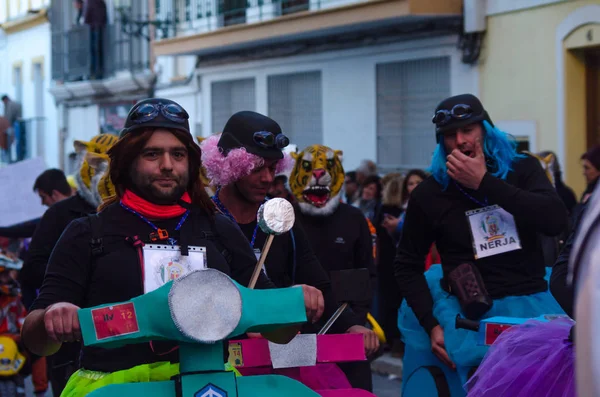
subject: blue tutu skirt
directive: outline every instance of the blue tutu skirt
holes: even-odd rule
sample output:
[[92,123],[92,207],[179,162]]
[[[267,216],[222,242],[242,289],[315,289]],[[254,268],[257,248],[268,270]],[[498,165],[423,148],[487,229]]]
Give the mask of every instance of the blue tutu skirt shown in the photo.
[[575,397],[574,346],[567,338],[574,321],[564,318],[548,322],[530,321],[505,331],[490,348],[483,361],[476,372],[467,383],[468,397]]
[[[468,367],[478,366],[490,347],[477,345],[477,332],[455,328],[456,315],[462,312],[457,298],[449,294],[441,288],[440,281],[443,275],[442,268],[440,264],[431,266],[425,274],[426,279],[434,301],[433,313],[444,330],[445,345],[450,358],[457,366]],[[549,291],[547,291],[530,295],[520,296],[511,296],[495,300],[493,306],[482,318],[501,316],[524,318],[534,318],[546,314],[565,314]],[[431,345],[429,336],[419,323],[413,312],[404,300],[400,309],[398,325],[405,343],[418,350],[431,351]],[[549,278],[551,269],[548,269],[546,278]]]

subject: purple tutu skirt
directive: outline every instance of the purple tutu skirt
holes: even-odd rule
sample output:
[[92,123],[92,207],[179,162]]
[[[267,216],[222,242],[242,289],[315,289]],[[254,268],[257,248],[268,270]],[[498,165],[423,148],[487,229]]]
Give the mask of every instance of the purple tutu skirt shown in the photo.
[[566,317],[548,322],[529,321],[520,326],[514,327],[502,334],[491,347],[475,373],[466,384],[466,389],[469,397],[575,397],[574,346],[568,339],[570,330],[574,322]]

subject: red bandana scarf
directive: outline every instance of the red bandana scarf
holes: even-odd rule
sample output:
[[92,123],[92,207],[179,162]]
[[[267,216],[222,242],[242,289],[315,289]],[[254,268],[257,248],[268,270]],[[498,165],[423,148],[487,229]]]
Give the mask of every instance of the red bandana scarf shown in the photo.
[[[121,203],[137,212],[141,215],[149,219],[168,219],[183,215],[188,210],[178,204],[170,205],[159,205],[151,203],[135,194],[129,190],[126,190],[121,200]],[[186,191],[181,198],[184,202],[191,203],[191,199],[188,193]]]

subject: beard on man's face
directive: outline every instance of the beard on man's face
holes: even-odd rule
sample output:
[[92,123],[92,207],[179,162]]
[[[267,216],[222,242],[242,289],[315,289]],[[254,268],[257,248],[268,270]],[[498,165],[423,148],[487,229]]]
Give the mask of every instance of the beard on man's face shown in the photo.
[[135,192],[143,198],[155,204],[164,205],[174,204],[186,191],[189,180],[189,176],[186,171],[185,175],[176,175],[171,172],[164,172],[159,175],[144,174],[132,170],[130,176]]

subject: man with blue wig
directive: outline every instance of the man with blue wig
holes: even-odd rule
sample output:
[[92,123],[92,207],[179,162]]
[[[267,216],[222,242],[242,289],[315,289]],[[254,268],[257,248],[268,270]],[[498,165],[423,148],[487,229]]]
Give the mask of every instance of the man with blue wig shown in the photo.
[[[435,125],[437,144],[430,169],[431,175],[413,191],[406,213],[404,227],[395,262],[395,273],[402,295],[407,299],[401,310],[399,325],[407,343],[419,349],[430,350],[445,364],[452,368],[477,366],[487,351],[482,347],[478,347],[475,332],[455,328],[455,319],[458,313],[474,321],[494,316],[535,317],[545,314],[563,314],[562,310],[548,291],[543,255],[539,242],[539,234],[556,236],[567,227],[567,211],[536,158],[517,153],[515,140],[508,134],[497,129],[479,99],[469,93],[444,99],[437,107],[432,121]],[[425,257],[434,241],[440,254],[442,266],[434,266],[424,275]]]

